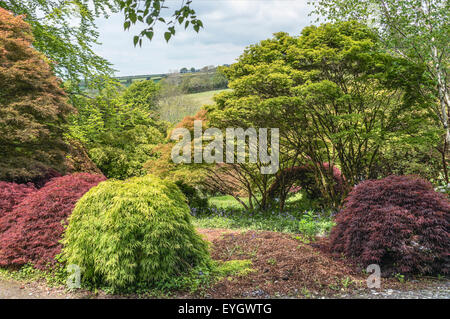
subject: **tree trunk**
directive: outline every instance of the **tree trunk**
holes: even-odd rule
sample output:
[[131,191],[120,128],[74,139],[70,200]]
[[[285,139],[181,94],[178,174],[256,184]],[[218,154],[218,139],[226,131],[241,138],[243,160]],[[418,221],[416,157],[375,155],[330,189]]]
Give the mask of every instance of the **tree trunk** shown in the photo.
[[441,119],[445,132],[444,144],[442,160],[443,169],[445,178],[447,185],[449,182],[447,167],[447,163],[448,145],[450,145],[450,137],[449,118],[448,113],[450,105],[450,101],[449,94],[439,60],[437,50],[433,45],[432,50],[433,61],[437,79],[437,86],[438,94],[440,102],[441,115]]

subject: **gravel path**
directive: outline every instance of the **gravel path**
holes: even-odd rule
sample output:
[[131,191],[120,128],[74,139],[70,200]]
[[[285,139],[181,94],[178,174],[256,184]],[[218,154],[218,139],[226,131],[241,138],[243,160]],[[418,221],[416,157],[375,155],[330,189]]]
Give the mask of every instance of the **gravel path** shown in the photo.
[[340,295],[335,297],[349,299],[450,299],[450,281],[445,281],[443,282],[435,283],[426,288],[415,290],[405,291],[390,289],[380,290],[372,290],[368,292],[355,293],[350,295]]
[[[61,288],[52,288],[36,283],[31,283],[25,284],[10,280],[0,279],[0,299],[67,299],[90,298],[121,298],[118,296],[105,295],[103,294],[95,296],[88,292],[84,292],[70,293]],[[352,299],[450,299],[450,281],[435,283],[426,288],[417,290],[406,291],[387,289],[379,291],[375,290],[368,292],[364,291],[359,293],[336,295],[335,298]],[[251,298],[264,298],[264,296],[248,296]],[[313,296],[313,298],[323,298],[319,296]]]
[[70,298],[70,295],[66,294],[64,290],[59,290],[52,288],[43,287],[36,284],[31,285],[29,284],[23,284],[15,281],[9,280],[0,279],[0,299],[63,299]]

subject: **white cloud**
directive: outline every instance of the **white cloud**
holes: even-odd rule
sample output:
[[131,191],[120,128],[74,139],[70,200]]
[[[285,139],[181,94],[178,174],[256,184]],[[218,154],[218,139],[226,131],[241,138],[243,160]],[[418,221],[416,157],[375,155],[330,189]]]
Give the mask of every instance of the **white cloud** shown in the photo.
[[[101,46],[96,46],[95,51],[113,63],[118,75],[125,75],[159,73],[164,73],[170,70],[193,66],[198,68],[208,65],[218,65],[234,62],[248,45],[253,44],[270,37],[276,32],[283,31],[297,36],[303,27],[311,24],[311,18],[307,16],[311,9],[306,0],[194,0],[192,6],[205,26],[198,34],[191,29],[185,30],[179,27],[175,36],[167,44],[163,38],[164,28],[159,28],[152,42],[144,41],[142,48],[134,47],[132,41],[133,35],[137,33],[138,28],[126,33],[123,29],[123,18],[121,14],[113,14],[108,20],[102,19],[98,21]],[[177,5],[177,1],[170,1],[169,4]]]

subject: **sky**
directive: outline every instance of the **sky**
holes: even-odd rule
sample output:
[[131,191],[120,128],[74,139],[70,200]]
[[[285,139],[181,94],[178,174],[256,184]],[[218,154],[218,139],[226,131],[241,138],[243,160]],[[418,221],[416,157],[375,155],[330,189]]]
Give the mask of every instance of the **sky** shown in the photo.
[[[122,13],[113,14],[107,19],[101,18],[97,20],[99,35],[99,40],[102,44],[93,48],[96,53],[111,62],[116,70],[116,76],[165,73],[186,67],[200,68],[204,66],[230,64],[236,60],[247,46],[271,37],[273,33],[282,31],[294,35],[298,35],[303,27],[312,24],[313,18],[308,15],[311,10],[311,6],[307,4],[307,0],[193,0],[192,7],[196,12],[199,19],[203,22],[204,28],[197,34],[191,27],[184,31],[184,27],[177,28],[176,35],[167,43],[162,36],[166,28],[157,28],[156,33],[152,41],[144,40],[142,47],[133,47],[133,36],[139,32],[140,28],[132,28],[128,31],[123,31],[123,23],[124,19]],[[179,6],[181,0],[168,0],[168,6]]]

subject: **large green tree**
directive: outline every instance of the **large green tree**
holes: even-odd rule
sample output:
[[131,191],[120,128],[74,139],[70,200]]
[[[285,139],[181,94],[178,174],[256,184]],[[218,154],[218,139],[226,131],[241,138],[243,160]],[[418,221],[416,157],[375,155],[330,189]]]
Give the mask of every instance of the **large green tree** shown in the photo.
[[67,98],[64,92],[60,87],[60,82],[54,75],[45,57],[32,47],[33,38],[30,26],[20,17],[16,17],[0,7],[0,180],[20,182],[26,182],[36,180],[45,176],[50,169],[55,169],[60,172],[64,172],[64,159],[67,151],[67,147],[63,140],[64,127],[67,115],[75,110],[67,102]]
[[[229,86],[232,90],[217,97],[216,104],[207,110],[211,125],[221,127],[276,127],[280,129],[282,154],[286,156],[279,161],[288,165],[299,163],[308,163],[315,167],[316,180],[331,205],[338,206],[341,200],[334,192],[333,166],[341,168],[347,184],[353,186],[363,179],[378,177],[381,171],[377,164],[381,152],[394,143],[407,143],[408,149],[413,149],[418,145],[432,145],[436,143],[436,132],[429,128],[434,119],[423,99],[412,94],[417,90],[417,83],[422,83],[423,69],[401,58],[394,57],[384,51],[378,40],[377,34],[362,24],[355,22],[341,22],[317,27],[313,26],[305,28],[299,37],[292,37],[284,33],[275,34],[274,38],[263,41],[248,48],[235,64],[224,70],[230,82]],[[402,160],[404,153],[395,155],[391,160]]]
[[425,66],[425,74],[434,87],[423,85],[418,87],[419,92],[425,96],[430,96],[435,99],[434,110],[439,119],[440,126],[443,130],[443,147],[438,148],[444,157],[442,163],[446,181],[449,182],[447,169],[448,163],[446,159],[450,142],[450,125],[449,121],[450,109],[449,67],[450,9],[450,2],[446,0],[313,0],[315,7],[314,13],[324,17],[329,20],[334,21],[353,19],[369,25],[376,31],[385,47],[392,55],[401,57],[418,64]]

